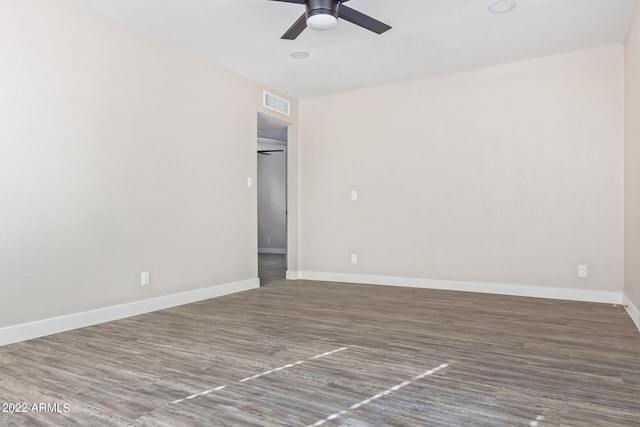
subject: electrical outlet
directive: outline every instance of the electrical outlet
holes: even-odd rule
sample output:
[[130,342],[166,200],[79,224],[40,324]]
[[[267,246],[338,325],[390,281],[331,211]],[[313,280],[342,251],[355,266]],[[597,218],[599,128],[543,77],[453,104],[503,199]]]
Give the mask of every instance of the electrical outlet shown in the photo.
[[358,262],[358,255],[354,253],[355,254],[351,254],[351,263],[353,264],[357,264]]
[[578,265],[578,277],[583,278],[589,277],[588,276],[588,269],[587,265]]
[[148,272],[142,272],[141,275],[141,284],[142,286],[146,286],[150,285],[150,273]]

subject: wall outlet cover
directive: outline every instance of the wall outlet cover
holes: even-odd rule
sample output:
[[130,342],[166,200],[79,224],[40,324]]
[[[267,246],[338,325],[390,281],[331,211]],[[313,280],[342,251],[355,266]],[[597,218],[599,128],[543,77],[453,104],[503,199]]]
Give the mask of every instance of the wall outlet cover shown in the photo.
[[578,265],[578,277],[584,278],[588,277],[588,269],[587,265]]

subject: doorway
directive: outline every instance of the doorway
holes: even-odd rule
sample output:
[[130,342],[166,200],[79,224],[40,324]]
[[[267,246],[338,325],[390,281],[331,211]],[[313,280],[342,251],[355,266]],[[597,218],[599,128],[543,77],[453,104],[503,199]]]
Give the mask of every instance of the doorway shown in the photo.
[[276,284],[285,280],[286,272],[287,237],[287,143],[288,123],[281,120],[262,113],[258,113],[257,156],[258,242],[258,275],[261,281],[261,287]]

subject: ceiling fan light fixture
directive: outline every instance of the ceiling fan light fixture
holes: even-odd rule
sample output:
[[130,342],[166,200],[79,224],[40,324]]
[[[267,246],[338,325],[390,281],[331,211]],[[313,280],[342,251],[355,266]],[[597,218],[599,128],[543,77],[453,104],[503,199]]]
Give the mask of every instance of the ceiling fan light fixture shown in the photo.
[[349,22],[377,34],[381,34],[391,29],[390,26],[367,15],[343,5],[348,0],[270,0],[276,2],[281,2],[303,4],[305,5],[305,13],[301,15],[281,37],[281,39],[288,40],[294,40],[308,27],[318,30],[328,30],[337,26],[339,18]]
[[337,17],[327,13],[321,13],[319,14],[315,14],[307,17],[306,22],[307,26],[313,29],[318,30],[328,30],[335,27],[337,25],[338,21]]
[[488,7],[488,11],[495,14],[499,14],[508,12],[514,9],[516,5],[515,0],[494,0]]

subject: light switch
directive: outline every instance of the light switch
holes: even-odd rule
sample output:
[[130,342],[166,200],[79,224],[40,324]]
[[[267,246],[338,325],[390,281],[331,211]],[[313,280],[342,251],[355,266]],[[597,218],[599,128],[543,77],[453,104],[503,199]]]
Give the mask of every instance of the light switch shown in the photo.
[[252,188],[253,186],[253,177],[248,177],[247,180],[247,186],[248,188]]
[[358,191],[354,190],[351,193],[351,200],[354,201],[358,200]]

